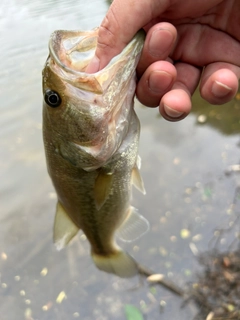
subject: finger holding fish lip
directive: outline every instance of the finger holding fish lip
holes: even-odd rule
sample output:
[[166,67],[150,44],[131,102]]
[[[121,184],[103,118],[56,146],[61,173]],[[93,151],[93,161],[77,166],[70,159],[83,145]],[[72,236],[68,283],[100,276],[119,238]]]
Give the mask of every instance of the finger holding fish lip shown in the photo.
[[[122,0],[120,1],[113,1],[110,6],[99,28],[99,35],[95,55],[86,70],[89,73],[93,73],[104,68],[114,56],[118,55],[131,40],[136,33],[145,25],[149,22],[150,18],[154,16],[153,6],[150,6],[148,0]],[[159,1],[155,0],[159,7],[163,7]],[[126,10],[126,8],[131,8],[131,10]]]

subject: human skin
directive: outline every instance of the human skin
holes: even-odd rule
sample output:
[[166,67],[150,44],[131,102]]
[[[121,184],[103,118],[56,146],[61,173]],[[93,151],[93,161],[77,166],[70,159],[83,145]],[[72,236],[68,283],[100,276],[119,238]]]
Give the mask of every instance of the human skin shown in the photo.
[[110,60],[122,50],[138,30],[142,28],[146,31],[146,38],[142,54],[137,68],[138,80],[136,95],[140,102],[149,107],[159,107],[160,112],[164,118],[170,121],[177,121],[186,117],[191,108],[191,97],[198,85],[201,94],[204,99],[212,104],[222,104],[232,100],[238,89],[240,74],[240,1],[234,0],[114,0],[100,26],[97,47],[94,57],[88,67],[87,72],[95,72],[105,67]]

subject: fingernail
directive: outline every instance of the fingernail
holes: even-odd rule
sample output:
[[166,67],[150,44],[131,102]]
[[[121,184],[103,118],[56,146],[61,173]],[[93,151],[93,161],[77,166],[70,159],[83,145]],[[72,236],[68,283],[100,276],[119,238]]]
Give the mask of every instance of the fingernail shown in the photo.
[[218,81],[214,81],[213,85],[212,86],[212,92],[214,96],[218,98],[222,98],[228,95],[232,90],[233,89],[224,84]]
[[181,117],[184,113],[185,112],[180,112],[176,110],[171,108],[168,106],[164,104],[164,110],[167,115],[172,118],[177,118]]
[[154,92],[159,94],[164,92],[165,93],[168,88],[169,88],[173,81],[173,80],[172,76],[168,73],[164,71],[152,71],[149,77],[148,84],[150,90]]
[[152,56],[156,57],[163,56],[164,53],[169,50],[169,48],[171,45],[173,41],[173,34],[167,29],[157,29],[154,31],[153,32],[149,41],[149,52]]
[[99,71],[100,63],[100,61],[98,57],[94,56],[92,60],[90,62],[88,66],[87,66],[85,71],[87,72],[85,73],[94,73],[98,71]]

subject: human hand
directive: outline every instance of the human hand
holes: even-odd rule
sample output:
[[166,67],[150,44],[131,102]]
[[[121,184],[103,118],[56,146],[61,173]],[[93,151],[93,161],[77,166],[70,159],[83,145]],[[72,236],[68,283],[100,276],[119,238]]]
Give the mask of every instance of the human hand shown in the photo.
[[139,80],[137,85],[136,94],[140,102],[150,107],[159,106],[160,112],[164,118],[170,121],[177,121],[183,119],[191,110],[191,96],[199,84],[200,93],[204,99],[213,104],[222,104],[231,100],[235,95],[238,89],[238,80],[240,76],[240,0],[178,0],[172,1],[168,0],[114,0],[100,27],[97,47],[94,58],[87,68],[87,72],[95,72],[105,67],[111,59],[121,51],[132,38],[137,31],[142,28],[146,31],[146,39],[137,70]]

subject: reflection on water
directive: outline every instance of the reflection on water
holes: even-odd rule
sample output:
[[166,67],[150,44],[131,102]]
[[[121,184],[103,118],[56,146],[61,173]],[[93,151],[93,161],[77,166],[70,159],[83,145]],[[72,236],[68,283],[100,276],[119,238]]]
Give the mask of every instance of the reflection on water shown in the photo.
[[204,101],[200,98],[199,94],[195,94],[193,101],[194,106],[193,113],[197,115],[198,123],[204,123],[213,127],[214,128],[227,135],[235,135],[240,133],[240,116],[239,118],[240,110],[240,94],[238,93],[235,99],[228,103],[222,106],[216,105],[218,106],[212,106]]
[[[1,207],[0,222],[0,308],[1,320],[29,319],[71,319],[78,318],[82,320],[125,319],[124,305],[131,304],[140,309],[147,319],[159,319],[159,303],[165,306],[160,319],[191,319],[197,311],[190,307],[180,308],[182,301],[160,287],[149,287],[141,284],[137,290],[130,290],[138,283],[138,279],[125,281],[96,270],[89,256],[89,245],[81,233],[66,250],[57,253],[52,244],[52,229],[56,200],[56,196],[46,171],[41,132],[41,71],[48,53],[47,42],[52,31],[58,29],[89,29],[99,25],[107,9],[108,3],[102,0],[88,1],[32,1],[2,0],[0,6],[0,27],[1,63],[0,91],[1,105],[0,130],[1,138],[0,179]],[[240,181],[237,173],[225,175],[226,169],[231,165],[239,163],[239,139],[237,135],[239,128],[239,102],[235,100],[226,106],[211,107],[207,105],[196,96],[194,100],[194,113],[181,123],[168,123],[157,115],[157,111],[137,106],[142,126],[140,149],[142,160],[142,172],[147,192],[145,197],[134,191],[133,204],[151,221],[151,231],[138,241],[123,245],[139,262],[181,284],[185,283],[194,277],[194,271],[198,264],[194,254],[207,250],[215,228],[227,225],[230,217],[238,212],[232,205],[235,190]],[[205,121],[199,125],[199,115],[206,115]]]

